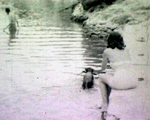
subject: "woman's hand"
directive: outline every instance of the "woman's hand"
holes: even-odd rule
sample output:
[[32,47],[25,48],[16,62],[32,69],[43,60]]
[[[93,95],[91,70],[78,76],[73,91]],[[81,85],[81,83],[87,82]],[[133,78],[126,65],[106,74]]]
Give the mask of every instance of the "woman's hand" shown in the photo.
[[10,34],[5,30],[8,28],[4,28],[3,31],[4,32],[7,34]]
[[99,74],[103,74],[106,73],[106,70],[101,70],[100,69]]
[[16,33],[18,36],[20,28],[18,26],[17,29],[17,33]]

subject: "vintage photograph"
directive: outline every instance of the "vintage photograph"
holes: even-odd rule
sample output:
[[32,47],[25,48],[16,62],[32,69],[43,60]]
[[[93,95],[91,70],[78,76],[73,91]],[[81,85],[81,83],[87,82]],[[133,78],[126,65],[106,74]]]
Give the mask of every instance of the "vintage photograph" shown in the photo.
[[0,87],[0,120],[150,120],[150,0],[0,0]]

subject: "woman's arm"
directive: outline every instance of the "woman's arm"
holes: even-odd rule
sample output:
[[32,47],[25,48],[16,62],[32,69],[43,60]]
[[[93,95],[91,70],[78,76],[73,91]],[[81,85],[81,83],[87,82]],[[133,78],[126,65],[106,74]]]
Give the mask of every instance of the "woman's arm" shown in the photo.
[[15,21],[17,24],[18,29],[19,27],[19,23],[15,15]]
[[10,24],[6,26],[3,30],[5,33],[5,31],[10,25]]
[[102,64],[101,72],[105,72],[105,71],[107,67],[108,59],[106,53],[104,51],[103,55],[103,59]]

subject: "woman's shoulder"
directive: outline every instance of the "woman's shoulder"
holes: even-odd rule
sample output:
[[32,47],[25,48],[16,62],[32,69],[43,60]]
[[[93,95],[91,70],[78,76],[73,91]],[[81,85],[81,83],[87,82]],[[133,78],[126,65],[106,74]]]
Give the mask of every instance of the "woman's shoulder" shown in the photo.
[[114,51],[110,48],[108,48],[104,50],[104,54],[108,54],[112,51]]
[[104,53],[108,53],[113,51],[117,51],[115,50],[120,51],[128,51],[129,53],[129,49],[127,48],[126,48],[123,50],[116,49],[106,48],[104,51]]

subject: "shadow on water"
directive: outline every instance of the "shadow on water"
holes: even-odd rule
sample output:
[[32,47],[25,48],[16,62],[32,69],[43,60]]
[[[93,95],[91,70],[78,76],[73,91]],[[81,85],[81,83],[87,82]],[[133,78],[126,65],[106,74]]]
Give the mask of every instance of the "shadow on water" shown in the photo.
[[85,56],[85,61],[89,67],[92,66],[97,68],[100,69],[101,65],[100,65],[102,62],[102,54],[105,48],[105,46],[106,42],[104,40],[100,39],[95,39],[89,38],[91,39],[83,39],[82,43],[85,48],[86,48],[85,53],[86,53]]

